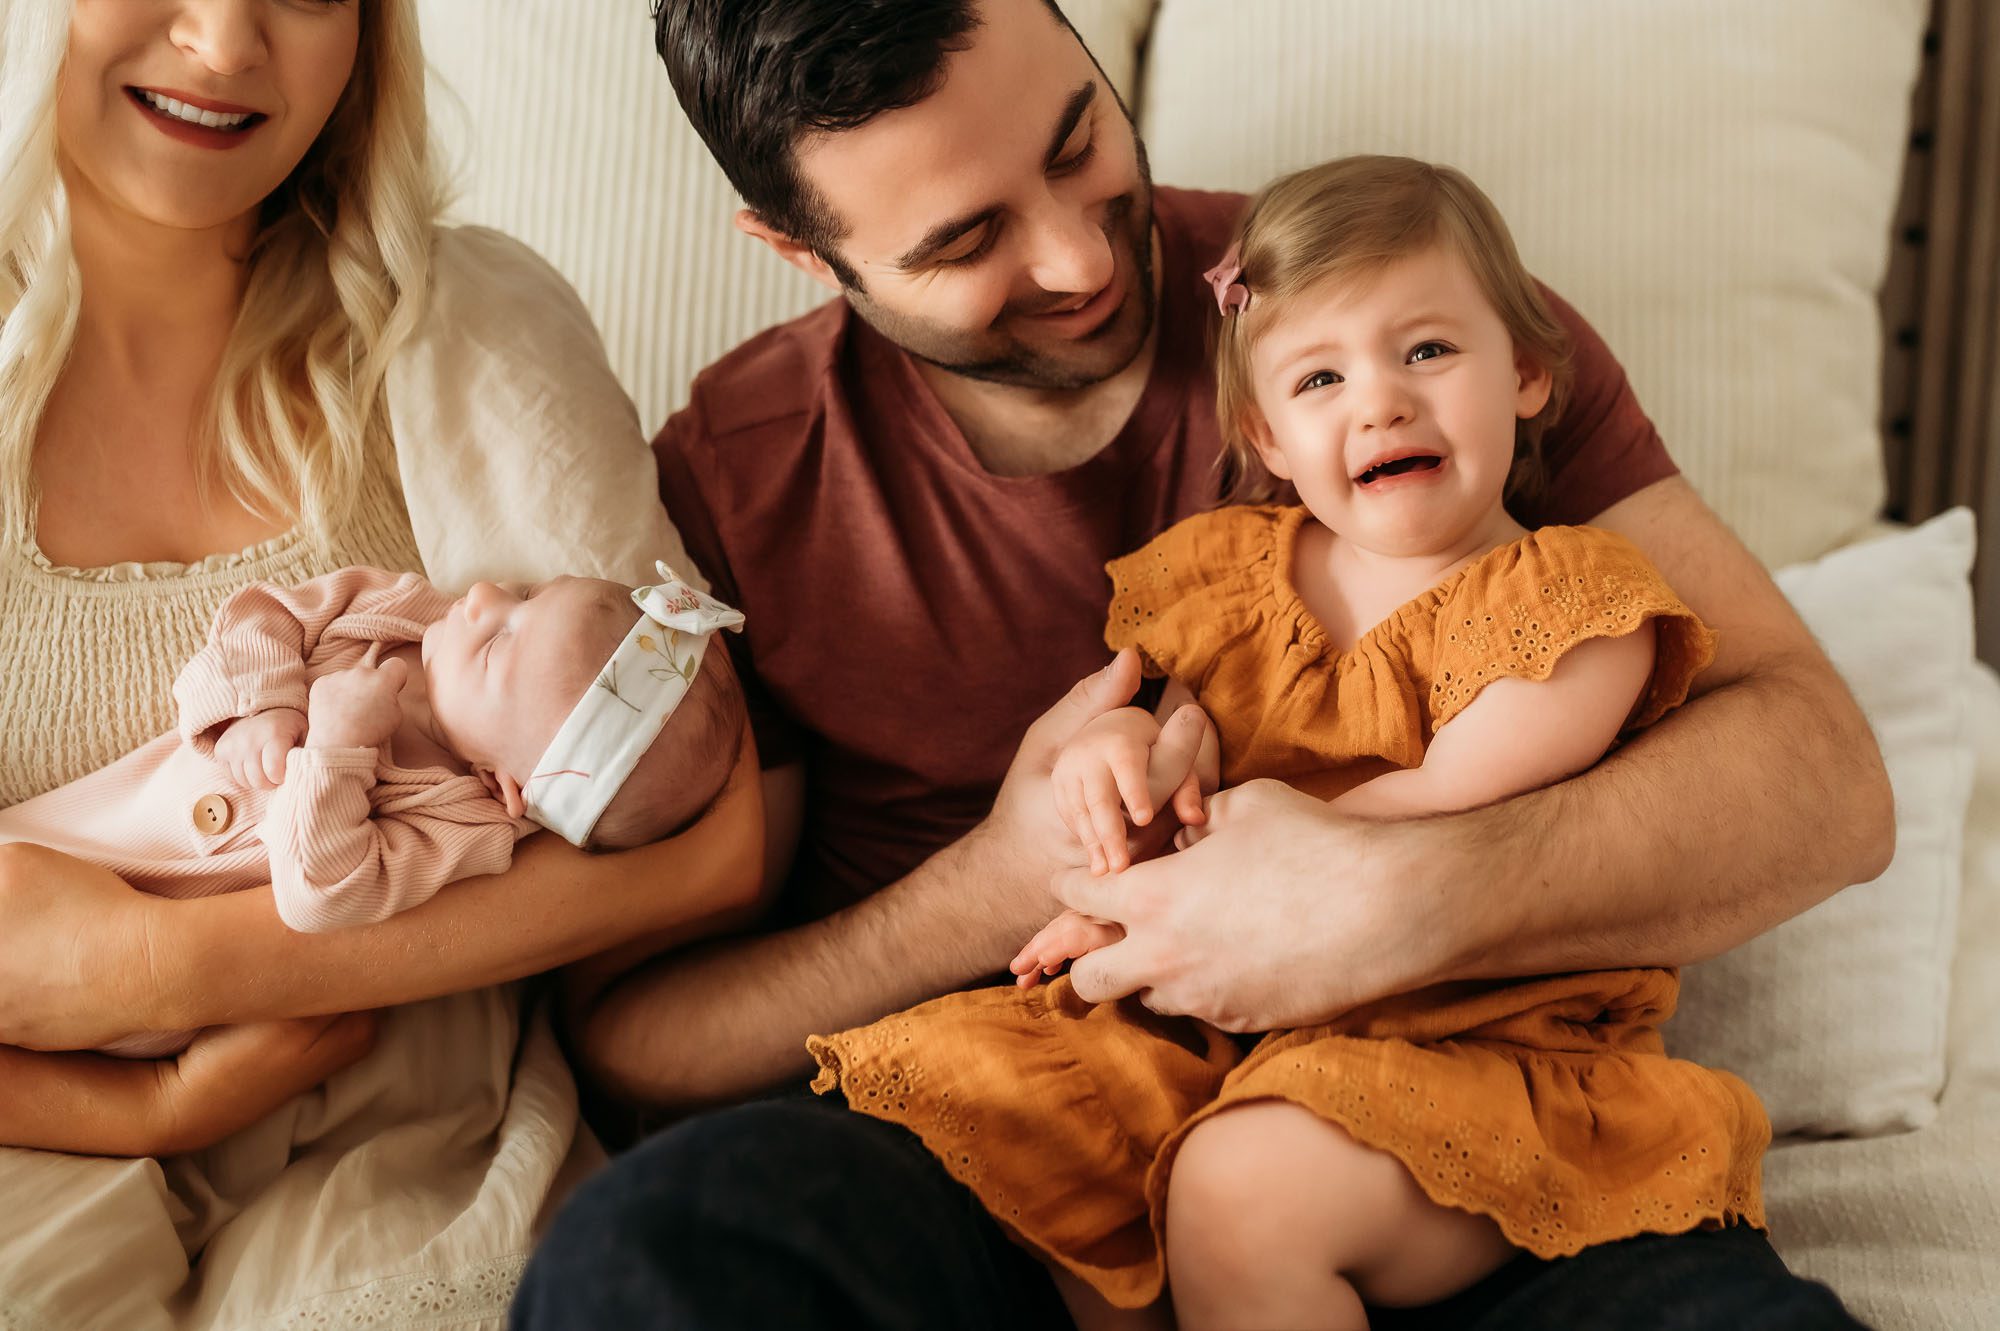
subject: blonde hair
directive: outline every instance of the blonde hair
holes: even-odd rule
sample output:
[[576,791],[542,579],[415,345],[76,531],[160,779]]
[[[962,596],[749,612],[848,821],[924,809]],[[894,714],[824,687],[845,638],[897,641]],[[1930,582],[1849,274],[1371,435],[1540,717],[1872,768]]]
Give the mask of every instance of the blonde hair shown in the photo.
[[1256,196],[1235,233],[1244,284],[1252,294],[1249,309],[1222,318],[1214,340],[1218,420],[1225,445],[1223,486],[1226,502],[1259,503],[1291,498],[1289,485],[1270,474],[1250,442],[1245,426],[1257,410],[1249,361],[1257,339],[1297,296],[1325,280],[1364,281],[1397,260],[1448,243],[1464,257],[1481,289],[1511,334],[1516,350],[1549,371],[1552,382],[1548,401],[1535,416],[1517,423],[1515,459],[1504,494],[1508,503],[1532,498],[1542,484],[1541,440],[1548,426],[1559,416],[1569,388],[1568,337],[1524,267],[1498,209],[1465,175],[1452,168],[1401,157],[1366,155],[1339,159],[1280,178]]
[[[431,247],[443,195],[432,164],[414,0],[371,0],[362,6],[355,70],[327,124],[294,172],[262,204],[249,261],[249,279],[213,387],[213,409],[193,440],[197,478],[219,477],[230,494],[252,511],[298,525],[310,539],[325,545],[349,515],[370,459],[388,440],[382,390],[389,364],[419,324],[428,295]],[[56,106],[72,6],[62,0],[0,0],[0,356],[0,514],[9,532],[32,535],[34,443],[41,417],[71,350],[83,291],[71,244],[68,202],[58,166]]]

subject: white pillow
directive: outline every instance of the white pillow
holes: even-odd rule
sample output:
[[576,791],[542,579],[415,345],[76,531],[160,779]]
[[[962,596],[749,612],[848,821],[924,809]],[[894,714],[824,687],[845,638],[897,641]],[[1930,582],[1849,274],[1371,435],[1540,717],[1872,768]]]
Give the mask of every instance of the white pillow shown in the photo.
[[[828,300],[829,294],[731,225],[740,201],[683,115],[654,47],[653,26],[644,0],[418,0],[424,41],[433,72],[430,112],[460,194],[452,217],[501,229],[534,247],[574,284],[605,338],[607,354],[650,434],[683,402],[695,373],[750,335]],[[1130,96],[1151,0],[1068,0],[1064,9],[1115,85]]]
[[1897,846],[1888,871],[1871,883],[1854,886],[1730,953],[1684,970],[1680,1012],[1664,1029],[1675,1055],[1737,1072],[1762,1096],[1777,1134],[1861,1135],[1916,1128],[1932,1120],[1945,1076],[1949,986],[1963,873],[1962,848],[1975,759],[1968,723],[1973,685],[1971,600],[1967,578],[1975,543],[1971,512],[1956,508],[1911,531],[1868,542],[1778,573],[1777,580],[1854,692],[1878,737],[1895,795]]
[[1769,567],[1816,557],[1860,535],[1881,509],[1883,486],[1878,427],[1881,354],[1878,306],[1928,0],[1652,0],[1625,4],[1566,0],[1162,0],[1148,48],[1142,126],[1158,181],[1252,190],[1279,173],[1345,153],[1387,151],[1462,167],[1500,206],[1531,269],[1577,307],[1609,341],[1682,470]]

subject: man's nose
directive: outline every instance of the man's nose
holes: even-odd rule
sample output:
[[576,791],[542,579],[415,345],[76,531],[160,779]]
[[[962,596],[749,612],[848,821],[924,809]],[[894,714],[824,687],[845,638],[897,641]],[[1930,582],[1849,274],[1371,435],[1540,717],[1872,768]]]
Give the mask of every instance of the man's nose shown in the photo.
[[1076,295],[1094,295],[1111,280],[1115,265],[1115,257],[1110,240],[1090,209],[1079,208],[1072,202],[1053,196],[1034,218],[1028,276],[1035,286],[1046,292]]

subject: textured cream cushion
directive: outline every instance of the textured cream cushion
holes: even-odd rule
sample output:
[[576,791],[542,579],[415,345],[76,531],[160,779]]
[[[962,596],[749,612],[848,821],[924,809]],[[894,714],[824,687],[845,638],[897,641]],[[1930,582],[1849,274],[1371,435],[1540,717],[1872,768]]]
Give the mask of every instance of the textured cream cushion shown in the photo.
[[1506,213],[1528,265],[1589,317],[1621,359],[1676,459],[1701,491],[1769,565],[1816,557],[1860,531],[1881,506],[1877,289],[1883,276],[1926,0],[1647,0],[1640,2],[1419,0],[1162,0],[1148,50],[1141,122],[1159,181],[1252,190],[1275,174],[1348,152],[1392,152],[1448,162],[1468,171]]
[[1665,1029],[1673,1053],[1740,1073],[1759,1092],[1779,1134],[1860,1135],[1918,1127],[1933,1120],[1946,1074],[1946,1024],[1963,866],[1963,840],[1975,758],[1969,726],[1973,677],[1971,604],[1967,576],[1974,550],[1970,511],[1958,508],[1908,532],[1859,545],[1778,574],[1779,583],[1852,689],[1881,744],[1896,801],[1896,851],[1887,872],[1871,883],[1854,886],[1724,956],[1685,969],[1680,1011]]
[[1765,1185],[1773,1241],[1792,1269],[1835,1287],[1857,1315],[1880,1331],[1989,1331],[2000,1324],[2000,1131],[2000,677],[1983,665],[1974,669],[1970,733],[1978,766],[1967,831],[1957,960],[1953,972],[1947,1079],[1935,1121],[1918,1131],[1864,1139],[1780,1143],[1766,1160]]
[[[432,116],[460,193],[453,217],[506,231],[539,251],[574,284],[604,335],[610,359],[649,433],[683,402],[694,373],[742,340],[827,298],[827,293],[732,227],[737,197],[682,114],[655,48],[644,0],[418,0],[426,53],[433,67]],[[1130,92],[1150,0],[1069,0],[1064,9],[1121,91]]]

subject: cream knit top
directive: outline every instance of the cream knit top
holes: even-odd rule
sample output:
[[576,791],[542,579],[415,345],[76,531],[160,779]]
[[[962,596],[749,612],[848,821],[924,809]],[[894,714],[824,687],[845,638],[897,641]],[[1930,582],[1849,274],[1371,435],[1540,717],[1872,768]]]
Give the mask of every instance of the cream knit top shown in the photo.
[[349,565],[366,564],[396,571],[419,571],[421,565],[409,517],[391,464],[369,469],[351,520],[335,536],[330,558],[297,533],[282,535],[240,552],[213,555],[194,564],[128,563],[88,570],[53,565],[35,549],[11,542],[0,587],[0,807],[13,805],[95,770],[177,725],[172,685],[182,666],[204,646],[217,609],[232,593],[257,580],[291,584]]
[[636,582],[649,580],[655,558],[692,573],[659,499],[655,467],[632,406],[608,368],[591,318],[566,282],[529,249],[495,232],[468,228],[441,232],[434,258],[434,292],[425,327],[392,368],[387,393],[393,446],[366,475],[353,516],[325,554],[297,532],[190,564],[130,563],[86,570],[54,566],[26,540],[0,544],[0,807],[10,806],[95,770],[176,725],[172,681],[200,647],[221,601],[254,580],[294,583],[353,563],[421,573],[454,590],[481,578],[542,578],[565,572]]

